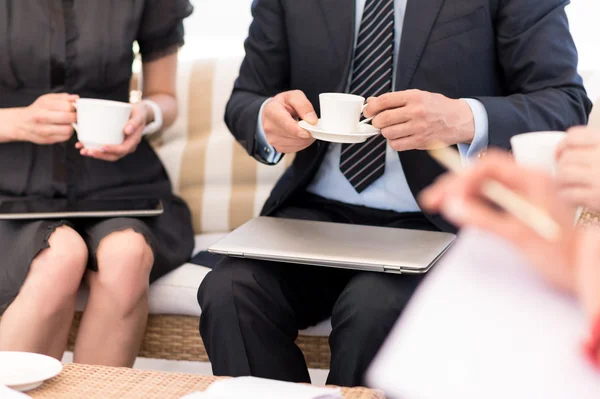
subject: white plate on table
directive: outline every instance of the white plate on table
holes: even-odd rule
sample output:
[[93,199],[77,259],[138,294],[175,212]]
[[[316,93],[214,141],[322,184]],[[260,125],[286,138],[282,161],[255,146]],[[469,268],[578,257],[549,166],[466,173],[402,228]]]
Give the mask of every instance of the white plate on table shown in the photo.
[[62,371],[63,365],[57,360],[47,356],[33,353],[17,352],[0,352],[0,383],[12,389],[23,392],[35,389],[41,385],[47,380],[56,376]]
[[365,142],[369,138],[381,134],[380,130],[369,124],[358,124],[357,130],[356,132],[342,133],[336,133],[325,131],[320,125],[320,121],[316,125],[312,125],[304,121],[300,121],[299,124],[301,128],[307,130],[315,139],[335,143],[353,144]]

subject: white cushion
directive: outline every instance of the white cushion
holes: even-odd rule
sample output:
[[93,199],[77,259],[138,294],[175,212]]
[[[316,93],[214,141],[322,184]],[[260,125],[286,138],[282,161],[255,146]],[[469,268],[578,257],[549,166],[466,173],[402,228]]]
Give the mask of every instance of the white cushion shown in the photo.
[[[149,296],[149,304],[150,314],[195,316],[199,317],[201,313],[197,300],[197,294],[198,288],[210,269],[206,267],[187,263],[159,279],[151,285]],[[227,234],[204,234],[196,237],[194,254],[207,249],[211,245]],[[328,336],[331,331],[331,323],[329,319],[300,333],[303,335],[312,336]],[[77,308],[80,311],[84,309],[88,294],[87,288],[82,287],[79,294]]]
[[301,331],[300,335],[308,336],[325,337],[329,336],[332,330],[331,320],[329,319],[320,323],[313,327],[311,327],[305,330]]
[[149,301],[150,314],[173,315],[200,316],[201,311],[196,298],[199,285],[210,270],[209,268],[192,264],[186,264],[164,276],[153,284],[150,289]]
[[[201,311],[197,301],[197,291],[202,281],[210,269],[206,267],[188,263],[160,278],[151,286],[149,296],[149,306],[151,314],[164,314],[194,316],[200,317]],[[206,249],[227,234],[203,234],[195,237],[195,244],[194,255]]]

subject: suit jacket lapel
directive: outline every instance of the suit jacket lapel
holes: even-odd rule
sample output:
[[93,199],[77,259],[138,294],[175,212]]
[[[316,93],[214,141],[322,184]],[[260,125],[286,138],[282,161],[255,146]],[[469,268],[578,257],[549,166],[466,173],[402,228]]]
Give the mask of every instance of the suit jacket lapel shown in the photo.
[[395,90],[404,90],[408,88],[427,43],[429,36],[445,0],[408,0],[407,4],[402,36],[399,53],[399,59],[397,71],[397,78]]
[[342,60],[340,64],[340,73],[345,77],[341,81],[339,91],[345,90],[345,80],[349,73],[350,63],[353,48],[355,28],[355,11],[356,9],[355,0],[315,0],[318,2],[324,17],[327,31],[329,35],[329,39],[332,43],[334,48],[337,60]]

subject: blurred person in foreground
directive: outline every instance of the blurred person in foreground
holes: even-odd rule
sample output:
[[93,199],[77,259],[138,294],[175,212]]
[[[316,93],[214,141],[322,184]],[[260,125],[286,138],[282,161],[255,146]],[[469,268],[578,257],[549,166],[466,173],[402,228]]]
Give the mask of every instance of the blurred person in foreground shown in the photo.
[[[593,211],[600,211],[600,132],[582,128],[571,129],[557,151],[558,166],[555,178],[543,172],[517,166],[508,154],[497,151],[491,151],[471,168],[459,174],[450,174],[441,178],[421,195],[421,206],[432,212],[439,212],[460,227],[472,226],[492,232],[509,241],[526,255],[535,269],[552,285],[577,297],[585,311],[590,323],[589,337],[584,344],[584,353],[595,366],[600,370],[600,226],[586,229],[573,225],[573,216],[576,208],[582,205]],[[518,219],[490,204],[482,195],[482,183],[490,179],[499,181],[551,215],[561,225],[561,236],[555,241],[547,241]]]
[[[74,350],[75,362],[116,366],[132,366],[139,350],[147,321],[149,283],[179,266],[189,258],[194,243],[189,209],[172,191],[168,177],[158,157],[143,135],[167,127],[174,122],[177,113],[176,88],[177,51],[183,43],[183,19],[191,14],[193,6],[186,0],[140,0],[118,1],[90,0],[16,1],[0,0],[0,187],[0,200],[67,199],[161,198],[165,213],[155,218],[108,218],[104,219],[0,221],[0,315],[0,350],[35,352],[61,358],[65,349],[75,310],[77,293],[82,282],[88,285],[90,294],[82,318]],[[143,101],[133,104],[130,120],[124,128],[126,139],[121,145],[86,150],[77,140],[72,125],[76,120],[74,101],[80,97],[129,102],[134,40],[139,42],[143,65]]]

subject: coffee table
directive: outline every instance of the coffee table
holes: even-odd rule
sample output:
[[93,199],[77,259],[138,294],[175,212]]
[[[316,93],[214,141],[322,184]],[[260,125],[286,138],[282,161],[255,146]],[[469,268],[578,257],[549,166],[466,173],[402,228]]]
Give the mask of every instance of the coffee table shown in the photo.
[[[116,368],[70,364],[64,366],[63,372],[53,380],[47,381],[42,387],[27,393],[34,399],[42,398],[63,399],[108,399],[112,398],[125,399],[178,399],[187,394],[197,391],[204,391],[212,382],[217,381],[218,377],[136,370],[124,368]],[[386,399],[382,393],[364,388],[343,388],[343,394],[345,399]]]

